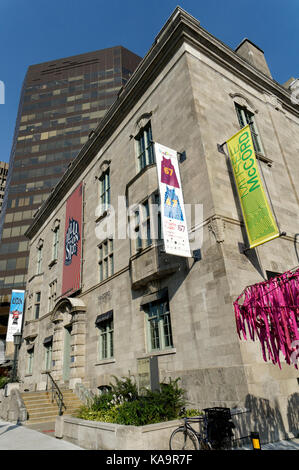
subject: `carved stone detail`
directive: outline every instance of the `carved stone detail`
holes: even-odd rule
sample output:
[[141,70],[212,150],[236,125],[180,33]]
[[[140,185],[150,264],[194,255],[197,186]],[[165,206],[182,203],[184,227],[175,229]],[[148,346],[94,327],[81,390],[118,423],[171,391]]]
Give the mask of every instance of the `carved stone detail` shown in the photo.
[[271,104],[275,109],[284,113],[284,112],[281,101],[274,95],[273,94],[269,95],[267,94],[266,96],[267,102]]
[[208,228],[214,235],[217,243],[223,243],[225,240],[225,223],[221,217],[219,216],[214,216],[210,221],[208,225]]
[[144,295],[147,295],[155,292],[161,289],[161,284],[160,280],[150,280],[152,281],[148,282],[146,286],[144,291]]

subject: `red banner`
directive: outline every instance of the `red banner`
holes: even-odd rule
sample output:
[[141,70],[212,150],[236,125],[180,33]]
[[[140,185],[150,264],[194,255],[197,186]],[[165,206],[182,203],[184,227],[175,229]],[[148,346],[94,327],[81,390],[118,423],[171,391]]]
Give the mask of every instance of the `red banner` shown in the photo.
[[81,259],[82,237],[82,198],[83,184],[81,183],[73,192],[69,197],[66,204],[66,213],[65,226],[64,247],[63,272],[62,283],[62,295],[68,296],[81,288]]

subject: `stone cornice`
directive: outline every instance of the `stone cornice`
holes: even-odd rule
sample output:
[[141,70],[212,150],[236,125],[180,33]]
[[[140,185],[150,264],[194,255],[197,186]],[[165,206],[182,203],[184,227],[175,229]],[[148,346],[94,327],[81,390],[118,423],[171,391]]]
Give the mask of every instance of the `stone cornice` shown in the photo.
[[65,196],[70,189],[81,179],[83,173],[90,163],[145,92],[181,45],[186,43],[203,52],[225,68],[230,70],[259,90],[275,95],[280,99],[287,110],[299,117],[299,109],[290,102],[290,93],[275,81],[252,66],[230,48],[201,27],[198,21],[179,7],[177,7],[156,38],[150,49],[125,86],[119,93],[118,98],[109,109],[95,130],[92,136],[82,148],[48,198],[40,208],[33,221],[25,234],[29,239],[33,238],[52,212]]

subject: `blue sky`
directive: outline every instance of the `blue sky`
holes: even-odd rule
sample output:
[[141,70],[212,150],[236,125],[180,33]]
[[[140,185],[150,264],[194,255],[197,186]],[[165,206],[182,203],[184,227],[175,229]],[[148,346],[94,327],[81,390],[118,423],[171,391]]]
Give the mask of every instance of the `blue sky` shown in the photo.
[[5,85],[5,104],[0,104],[0,160],[9,161],[10,152],[22,83],[28,66],[34,64],[121,44],[141,56],[145,55],[158,33],[177,5],[184,9],[200,21],[202,26],[233,49],[246,37],[255,43],[264,50],[273,78],[280,83],[287,81],[291,76],[299,77],[298,31],[299,27],[299,0],[253,0],[247,1],[229,0],[121,0],[44,0],[0,0],[0,79]]

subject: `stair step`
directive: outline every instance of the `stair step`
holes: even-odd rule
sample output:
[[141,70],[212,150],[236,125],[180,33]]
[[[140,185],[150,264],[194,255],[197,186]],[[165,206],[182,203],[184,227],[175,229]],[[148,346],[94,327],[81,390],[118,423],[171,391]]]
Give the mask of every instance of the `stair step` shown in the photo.
[[42,412],[46,410],[49,411],[57,412],[58,408],[57,406],[48,406],[46,407],[41,408],[39,407],[30,407],[32,408],[26,407],[26,408],[29,414],[33,413]]
[[[59,410],[58,411],[58,407],[56,410],[45,410],[41,411],[41,410],[28,411],[29,419],[32,417],[36,416],[40,416],[51,415],[55,416],[57,415]],[[76,410],[76,408],[69,408],[67,409],[63,408],[63,412],[65,413],[69,413]]]
[[37,411],[30,411],[32,412],[28,413],[29,417],[29,420],[31,417],[42,416],[51,415],[56,416],[58,414],[58,410],[46,410],[40,411],[41,410]]
[[[59,413],[59,407],[55,399],[52,402],[52,393],[51,389],[46,391],[26,392],[22,393],[22,397],[28,413],[28,419],[26,422],[27,425],[50,422],[54,422]],[[67,414],[71,414],[78,410],[83,404],[72,390],[60,387],[63,397],[63,402],[65,406],[63,408],[63,413]]]
[[28,420],[23,424],[28,425],[35,424],[51,422],[55,422],[57,414],[55,417],[54,415],[52,420],[51,418],[53,417],[48,417],[43,419],[39,418],[33,418]]
[[[48,404],[45,406],[37,406],[39,405],[33,406],[35,405],[28,406],[27,407],[25,403],[25,406],[28,412],[39,411],[39,410],[42,411],[46,409],[49,410],[58,410],[59,406],[56,404]],[[81,407],[83,405],[80,403],[68,404],[64,403],[64,408],[68,409],[77,409]]]

